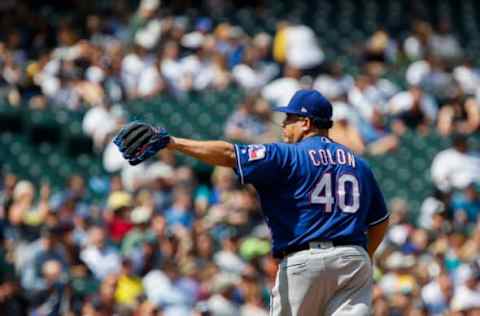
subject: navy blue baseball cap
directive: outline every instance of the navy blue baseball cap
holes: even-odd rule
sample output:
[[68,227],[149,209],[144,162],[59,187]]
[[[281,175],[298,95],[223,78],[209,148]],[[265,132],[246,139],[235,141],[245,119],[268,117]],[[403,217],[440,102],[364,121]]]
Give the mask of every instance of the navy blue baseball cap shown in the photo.
[[299,115],[314,118],[331,119],[332,115],[332,106],[330,102],[319,92],[315,90],[307,89],[303,89],[297,91],[294,95],[289,102],[287,106],[273,107],[273,111]]

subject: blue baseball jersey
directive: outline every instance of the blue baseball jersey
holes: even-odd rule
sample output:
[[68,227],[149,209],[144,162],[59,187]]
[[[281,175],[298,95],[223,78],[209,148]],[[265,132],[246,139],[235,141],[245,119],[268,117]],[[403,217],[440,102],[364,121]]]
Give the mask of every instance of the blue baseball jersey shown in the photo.
[[367,228],[382,222],[389,216],[384,199],[372,172],[364,160],[355,155],[348,148],[325,137],[315,136],[306,138],[297,144],[276,143],[261,145],[235,145],[235,149],[237,164],[234,168],[242,183],[250,183],[255,187],[259,196],[265,220],[271,231],[272,236],[273,252],[283,251],[290,247],[299,246],[314,240],[323,241],[334,241],[367,247]]

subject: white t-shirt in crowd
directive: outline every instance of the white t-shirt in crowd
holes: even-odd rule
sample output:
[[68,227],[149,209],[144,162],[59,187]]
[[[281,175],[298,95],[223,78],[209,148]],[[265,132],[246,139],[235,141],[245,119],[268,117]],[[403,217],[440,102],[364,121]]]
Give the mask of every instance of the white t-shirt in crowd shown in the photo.
[[367,121],[371,121],[375,108],[383,113],[383,103],[384,101],[381,92],[374,86],[370,86],[362,91],[356,85],[348,92],[348,102],[353,106],[363,119]]
[[80,252],[80,259],[85,263],[94,274],[97,278],[102,279],[108,275],[114,273],[119,272],[121,267],[121,262],[120,257],[117,251],[112,248],[106,247],[103,249],[99,249],[94,246],[89,246]]
[[451,307],[452,311],[466,311],[472,309],[480,309],[480,290],[475,290],[463,285],[457,288],[451,301]]
[[480,85],[480,73],[474,69],[462,65],[457,67],[453,71],[453,76],[457,82],[458,82],[465,93],[470,95],[474,95]]
[[286,106],[295,92],[301,88],[300,83],[297,79],[284,77],[273,81],[265,86],[262,90],[262,96],[273,104],[277,106]]
[[430,73],[431,69],[430,65],[427,61],[423,60],[419,60],[409,65],[406,72],[406,79],[409,85],[419,85],[425,77],[426,75]]
[[313,85],[313,89],[317,90],[323,94],[326,98],[330,99],[337,98],[343,95],[348,93],[349,90],[353,87],[354,83],[353,78],[348,75],[343,76],[337,79],[329,75],[321,75],[316,78]]
[[164,59],[161,63],[161,73],[170,85],[175,89],[179,89],[180,87],[180,83],[182,76],[182,66],[180,62],[176,60],[172,59]]
[[477,153],[462,153],[453,148],[452,148],[441,151],[437,154],[432,162],[431,171],[432,179],[436,186],[443,191],[447,191],[453,189],[460,189],[464,188],[471,183],[480,181],[480,155]]
[[[411,109],[414,103],[413,97],[409,91],[402,91],[391,98],[389,105],[389,112],[392,114],[397,114]],[[421,100],[421,109],[430,120],[434,120],[438,111],[437,106],[433,98],[428,95],[424,94]]]
[[161,80],[161,74],[156,65],[151,65],[144,68],[142,72],[140,73],[138,82],[137,95],[141,97],[148,96],[155,92],[157,86]]
[[121,77],[124,84],[129,95],[133,95],[137,90],[139,82],[140,75],[144,70],[150,63],[148,58],[141,58],[137,54],[131,53],[124,57],[122,64]]
[[312,29],[304,25],[289,26],[286,35],[287,42],[286,51],[286,59],[288,64],[300,69],[307,69],[321,64],[324,59],[324,54],[319,45],[315,35]]

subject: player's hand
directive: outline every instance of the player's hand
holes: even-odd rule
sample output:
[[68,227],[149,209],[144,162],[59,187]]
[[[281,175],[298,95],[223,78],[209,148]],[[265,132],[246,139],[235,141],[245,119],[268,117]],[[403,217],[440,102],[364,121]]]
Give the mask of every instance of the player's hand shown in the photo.
[[160,150],[166,147],[170,141],[170,137],[164,128],[157,128],[149,124],[137,121],[134,121],[124,126],[116,136],[114,137],[113,142],[119,149],[125,159],[132,165],[136,165],[156,154]]

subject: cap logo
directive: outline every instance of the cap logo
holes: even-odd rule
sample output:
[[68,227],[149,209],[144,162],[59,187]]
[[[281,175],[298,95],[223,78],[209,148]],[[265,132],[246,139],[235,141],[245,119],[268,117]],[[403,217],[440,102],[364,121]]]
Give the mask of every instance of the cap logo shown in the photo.
[[306,113],[308,113],[308,110],[304,107],[302,107],[301,110],[301,112]]

